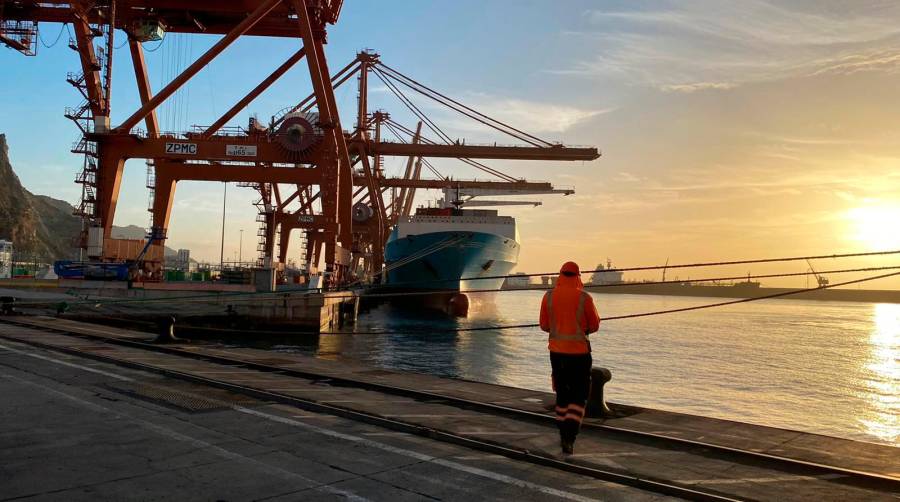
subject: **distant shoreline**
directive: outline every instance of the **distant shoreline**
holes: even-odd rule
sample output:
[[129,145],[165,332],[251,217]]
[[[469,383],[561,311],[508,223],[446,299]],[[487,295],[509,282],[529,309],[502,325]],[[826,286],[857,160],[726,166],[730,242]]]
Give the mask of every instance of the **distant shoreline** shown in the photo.
[[[752,298],[796,291],[801,288],[747,287],[740,285],[717,286],[713,285],[624,283],[622,284],[595,286],[586,283],[585,290],[600,294],[623,294],[661,296],[680,296],[726,298]],[[815,290],[784,296],[776,299],[880,303],[893,303],[900,304],[900,290],[836,289]],[[533,286],[527,287],[507,287],[508,290],[543,290]]]

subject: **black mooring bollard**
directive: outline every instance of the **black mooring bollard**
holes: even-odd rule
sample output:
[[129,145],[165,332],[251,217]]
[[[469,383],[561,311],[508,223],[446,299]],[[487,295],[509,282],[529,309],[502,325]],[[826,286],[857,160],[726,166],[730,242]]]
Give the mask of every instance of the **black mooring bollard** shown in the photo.
[[159,330],[157,338],[153,341],[157,343],[173,343],[178,341],[174,334],[175,317],[164,317],[158,321],[158,326]]
[[597,418],[601,418],[614,416],[613,412],[608,406],[605,400],[604,389],[605,384],[611,380],[611,371],[605,368],[593,367],[591,370],[591,387],[587,404],[586,411],[587,416]]
[[10,296],[4,296],[0,298],[0,314],[5,315],[12,315],[17,313],[14,307],[17,298]]

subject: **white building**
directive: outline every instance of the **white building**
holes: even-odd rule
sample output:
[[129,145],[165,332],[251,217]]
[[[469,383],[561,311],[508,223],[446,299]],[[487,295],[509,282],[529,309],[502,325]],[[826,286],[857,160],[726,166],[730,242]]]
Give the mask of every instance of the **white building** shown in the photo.
[[531,284],[531,280],[529,276],[522,272],[518,272],[506,278],[505,287],[510,289],[521,288],[528,288]]
[[12,267],[13,243],[6,240],[0,240],[0,279],[9,279],[12,275]]

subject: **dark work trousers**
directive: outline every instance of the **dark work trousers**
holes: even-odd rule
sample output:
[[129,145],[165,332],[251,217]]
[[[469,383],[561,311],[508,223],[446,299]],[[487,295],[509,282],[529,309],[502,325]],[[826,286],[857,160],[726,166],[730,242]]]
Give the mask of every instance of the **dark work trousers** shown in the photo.
[[590,372],[592,365],[592,359],[591,354],[567,354],[551,352],[550,357],[552,369],[552,380],[554,389],[556,393],[556,417],[562,441],[574,442],[581,426],[590,389]]

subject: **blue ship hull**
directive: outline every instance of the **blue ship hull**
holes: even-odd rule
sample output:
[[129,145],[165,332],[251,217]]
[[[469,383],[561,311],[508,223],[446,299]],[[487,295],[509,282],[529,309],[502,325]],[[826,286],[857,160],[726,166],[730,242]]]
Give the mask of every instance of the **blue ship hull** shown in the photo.
[[496,234],[462,231],[432,232],[399,238],[396,227],[385,246],[385,263],[388,268],[386,286],[392,289],[427,291],[435,290],[450,293],[463,293],[474,290],[500,289],[505,278],[481,279],[477,278],[507,275],[517,263],[520,246],[516,240]]

